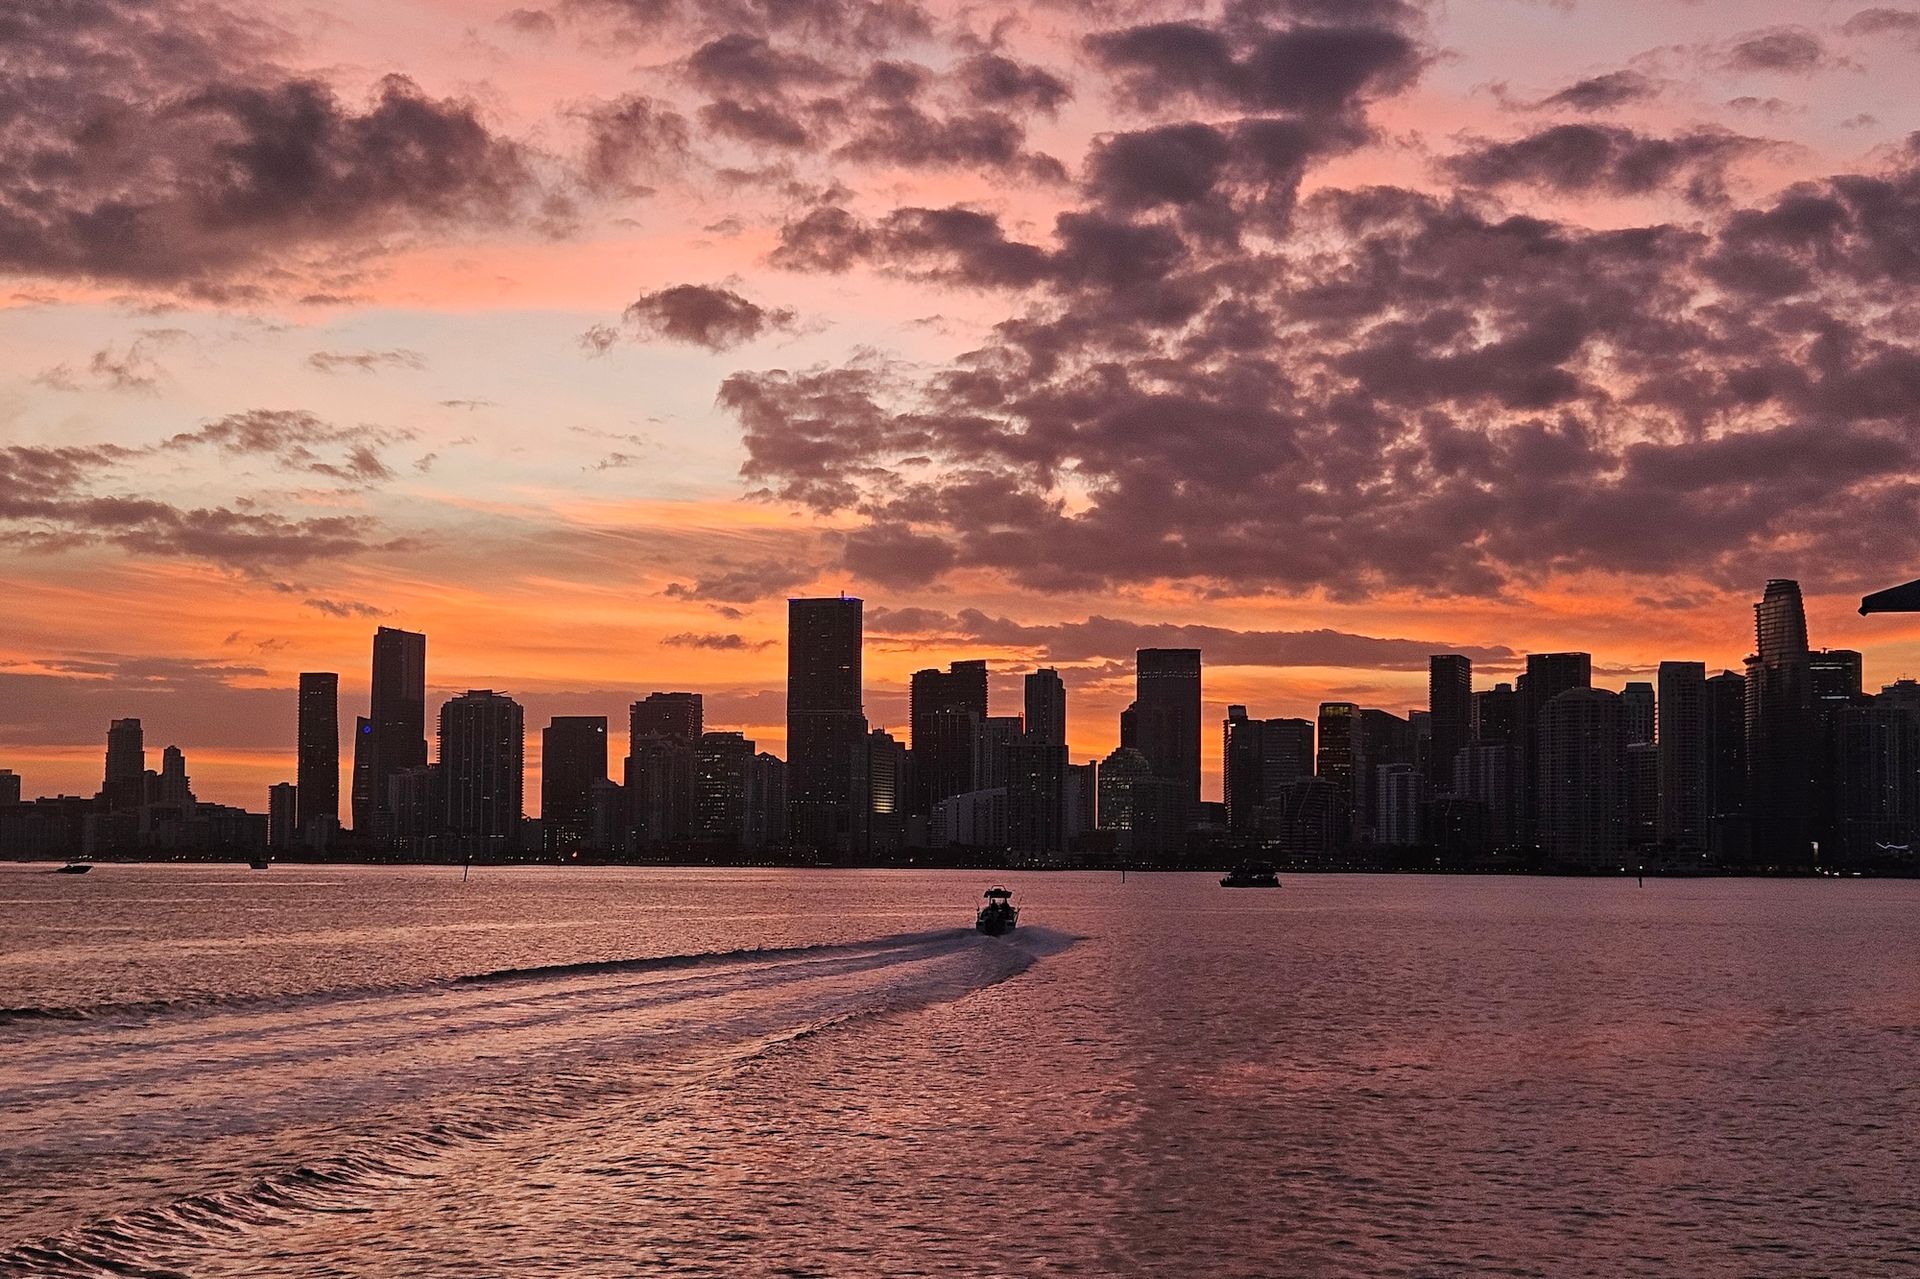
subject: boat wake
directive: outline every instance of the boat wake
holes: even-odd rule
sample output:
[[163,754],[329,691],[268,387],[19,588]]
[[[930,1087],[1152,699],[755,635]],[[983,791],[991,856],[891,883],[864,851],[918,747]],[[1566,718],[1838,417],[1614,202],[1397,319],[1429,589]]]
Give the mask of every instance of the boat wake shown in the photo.
[[867,1022],[969,997],[1019,974],[1072,939],[1038,929],[996,939],[955,928],[832,945],[658,957],[484,972],[412,988],[106,1014],[8,1036],[0,1099],[0,1275],[164,1277],[205,1273],[208,1258],[260,1248],[264,1236],[324,1217],[359,1218],[440,1179],[474,1177],[527,1142],[562,1142],[561,1132],[671,1117],[758,1062]]

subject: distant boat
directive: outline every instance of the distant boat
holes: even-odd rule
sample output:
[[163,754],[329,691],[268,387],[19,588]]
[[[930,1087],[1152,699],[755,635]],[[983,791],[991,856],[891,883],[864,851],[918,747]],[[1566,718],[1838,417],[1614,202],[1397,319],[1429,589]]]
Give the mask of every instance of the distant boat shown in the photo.
[[976,927],[981,933],[998,936],[1012,931],[1017,926],[1018,909],[1011,904],[1011,890],[996,886],[989,889],[984,893],[985,903],[976,916]]
[[93,868],[92,863],[84,862],[71,862],[55,869],[54,873],[76,875],[89,873]]
[[1242,863],[1221,879],[1220,883],[1223,888],[1279,888],[1280,884],[1275,868],[1271,864],[1251,861]]
[[262,857],[258,857],[250,860],[249,865],[252,870],[264,870],[269,868],[271,864],[269,859]]

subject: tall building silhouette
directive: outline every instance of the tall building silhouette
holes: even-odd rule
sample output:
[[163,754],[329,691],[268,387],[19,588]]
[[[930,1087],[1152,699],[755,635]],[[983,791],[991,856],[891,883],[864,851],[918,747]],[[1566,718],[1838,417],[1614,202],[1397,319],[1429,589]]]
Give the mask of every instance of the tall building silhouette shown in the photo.
[[0,769],[0,806],[15,805],[22,803],[22,778],[11,769]]
[[1563,692],[1591,686],[1591,655],[1579,652],[1528,654],[1525,671],[1519,678],[1518,689],[1521,718],[1520,803],[1518,807],[1519,833],[1526,840],[1535,836],[1540,814],[1540,753],[1538,734],[1545,705]]
[[517,850],[524,811],[524,714],[519,703],[507,695],[489,690],[472,690],[443,704],[439,726],[439,762],[446,799],[446,823],[457,852],[470,856]]
[[295,837],[324,842],[339,823],[339,792],[340,758],[338,708],[338,673],[306,672],[299,674],[297,712],[297,745]]
[[[1706,680],[1705,713],[1706,753],[1706,805],[1710,849],[1715,846],[1714,829],[1716,823],[1731,830],[1736,842],[1743,840],[1747,781],[1746,746],[1746,677],[1734,671],[1725,671]],[[1719,841],[1724,848],[1727,835]]]
[[176,745],[169,745],[163,750],[162,767],[153,785],[153,792],[149,798],[153,802],[170,807],[183,809],[192,806],[195,801],[183,751]]
[[1471,741],[1474,705],[1472,687],[1472,668],[1470,659],[1460,655],[1436,655],[1429,658],[1429,706],[1431,743],[1428,773],[1433,793],[1441,795],[1453,793],[1455,761],[1459,751]]
[[1325,702],[1319,706],[1317,723],[1316,778],[1329,786],[1336,810],[1333,835],[1336,845],[1343,846],[1351,839],[1353,825],[1363,807],[1358,791],[1362,770],[1359,708],[1351,702]]
[[1619,694],[1578,685],[1555,696],[1542,707],[1538,718],[1539,778],[1538,840],[1551,863],[1599,869],[1620,866],[1627,844],[1627,779],[1624,705]]
[[356,717],[354,730],[350,800],[353,829],[357,837],[364,839],[371,837],[374,831],[375,809],[373,798],[373,730],[371,717]]
[[945,672],[933,667],[914,672],[910,680],[910,732],[916,813],[929,816],[938,802],[976,789],[981,737],[988,716],[988,670],[984,660],[952,661]]
[[749,809],[752,771],[757,746],[739,732],[704,732],[694,747],[693,837],[702,843],[737,849],[745,844],[750,824]]
[[118,812],[136,811],[145,800],[146,762],[142,721],[137,718],[114,719],[109,725],[103,782],[101,794],[109,809]]
[[1026,675],[1024,681],[1025,731],[1038,741],[1048,745],[1067,746],[1067,695],[1064,683],[1055,668],[1040,668]]
[[1658,667],[1657,728],[1658,803],[1657,836],[1661,843],[1685,850],[1706,850],[1709,845],[1709,752],[1707,686],[1704,662],[1662,661]]
[[1175,783],[1188,810],[1182,820],[1189,823],[1197,819],[1201,797],[1202,659],[1200,649],[1138,649],[1136,656],[1135,740],[1157,776]]
[[543,838],[548,852],[564,854],[589,846],[593,835],[593,804],[596,785],[608,781],[608,719],[603,716],[554,716],[542,734],[541,777]]
[[388,627],[378,627],[373,642],[371,678],[371,731],[369,743],[371,824],[377,834],[389,804],[389,780],[398,773],[428,764],[428,749],[425,734],[425,697],[426,635]]
[[863,602],[846,597],[790,599],[787,702],[789,835],[797,844],[827,853],[852,853],[857,830],[853,815],[857,796],[864,788],[866,723],[862,701]]
[[1811,861],[1814,723],[1812,713],[1811,661],[1804,607],[1798,582],[1785,579],[1769,580],[1761,600],[1755,605],[1756,652],[1747,659],[1746,707],[1747,795],[1754,856],[1764,865],[1802,866]]
[[1644,681],[1631,681],[1626,684],[1621,694],[1624,719],[1624,731],[1629,745],[1654,743],[1657,731],[1656,712],[1657,701],[1654,684]]
[[653,692],[630,706],[629,741],[648,736],[672,737],[689,742],[695,742],[704,732],[703,694],[690,692]]

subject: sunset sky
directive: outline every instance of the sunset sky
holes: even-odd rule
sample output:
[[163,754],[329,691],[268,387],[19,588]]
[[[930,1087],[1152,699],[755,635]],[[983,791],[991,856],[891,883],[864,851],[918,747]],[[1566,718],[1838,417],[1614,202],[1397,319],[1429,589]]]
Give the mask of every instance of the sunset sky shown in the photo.
[[[785,598],[846,590],[867,600],[867,715],[904,735],[907,673],[964,656],[993,662],[995,710],[1017,711],[1019,674],[1052,663],[1068,678],[1074,759],[1109,751],[1141,644],[1202,646],[1209,722],[1235,701],[1271,717],[1340,697],[1401,712],[1424,702],[1427,653],[1469,652],[1486,688],[1529,650],[1586,648],[1610,688],[1672,657],[1738,667],[1766,577],[1803,581],[1815,643],[1863,648],[1870,689],[1920,669],[1920,621],[1853,615],[1861,593],[1920,575],[1920,271],[1920,10],[1814,0],[1273,0],[945,5],[924,0],[329,0],[257,6],[178,0],[7,0],[0,17],[0,754],[32,794],[94,793],[109,718],[140,715],[150,751],[181,744],[201,797],[264,810],[266,785],[291,777],[296,673],[340,671],[344,725],[365,710],[370,634],[380,623],[428,632],[430,706],[465,688],[507,689],[528,707],[529,808],[537,807],[538,730],[553,713],[608,713],[657,688],[704,691],[708,721],[783,754]],[[1218,795],[1218,732],[1207,730],[1208,797]]]

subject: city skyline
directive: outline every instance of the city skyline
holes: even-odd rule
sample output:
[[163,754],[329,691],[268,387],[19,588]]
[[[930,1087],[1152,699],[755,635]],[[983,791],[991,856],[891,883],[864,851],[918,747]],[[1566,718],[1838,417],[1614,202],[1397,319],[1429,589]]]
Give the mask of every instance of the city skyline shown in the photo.
[[[5,225],[0,288],[0,585],[14,605],[0,641],[0,751],[69,790],[90,770],[91,724],[115,701],[195,742],[207,793],[241,799],[281,776],[278,690],[303,670],[357,671],[363,630],[378,623],[434,635],[435,695],[508,686],[533,716],[614,713],[631,685],[708,689],[716,720],[777,746],[783,599],[841,591],[889,603],[868,622],[877,719],[897,726],[910,672],[959,652],[1060,668],[1096,723],[1123,707],[1135,648],[1203,646],[1213,655],[1207,720],[1232,703],[1299,715],[1323,695],[1388,706],[1418,704],[1426,654],[1592,650],[1598,667],[1649,679],[1668,652],[1741,656],[1744,592],[1771,575],[1807,582],[1823,632],[1889,676],[1920,672],[1920,623],[1850,618],[1853,598],[1919,567],[1904,272],[1917,196],[1905,94],[1920,55],[1897,11],[1841,4],[1313,4],[1010,8],[904,4],[905,27],[777,20],[776,5],[670,6],[643,32],[606,4],[461,6],[457,40],[436,3],[53,5],[33,0],[4,69],[47,90],[0,160],[38,174],[83,135],[106,150]],[[217,162],[232,135],[308,159],[341,204],[305,208],[282,174]],[[424,185],[373,181],[371,156],[405,151],[409,122],[465,138]],[[1173,75],[1151,22],[1179,19],[1226,71]],[[321,120],[369,151],[281,148],[259,130]],[[1308,52],[1325,77],[1256,93],[1255,53],[1282,70]],[[146,132],[84,135],[81,103],[118,104]],[[121,182],[150,182],[132,230],[96,216]],[[238,185],[201,191],[177,174],[216,173]],[[1132,262],[1158,273],[1151,287],[1111,275]],[[1329,255],[1296,261],[1292,232]]]

